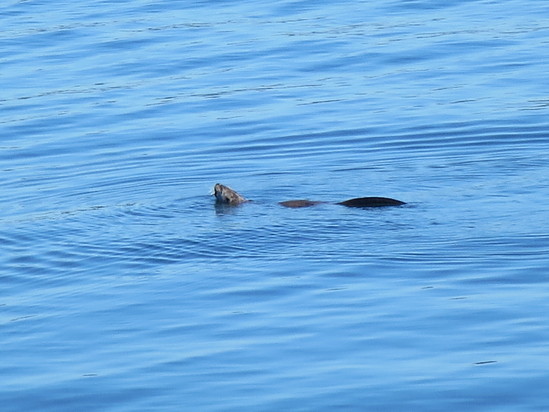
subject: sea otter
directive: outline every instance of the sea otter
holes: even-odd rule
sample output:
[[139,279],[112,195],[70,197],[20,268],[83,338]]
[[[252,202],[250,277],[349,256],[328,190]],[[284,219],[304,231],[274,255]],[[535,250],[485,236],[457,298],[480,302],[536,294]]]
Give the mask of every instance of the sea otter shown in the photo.
[[[362,197],[360,198],[355,198],[336,203],[336,204],[348,207],[363,208],[392,206],[399,206],[407,203],[395,199],[383,197]],[[214,185],[213,194],[216,198],[216,202],[220,204],[237,205],[250,201],[227,186],[218,183]],[[330,202],[318,201],[314,201],[303,199],[298,200],[291,200],[279,202],[279,205],[290,208],[299,208],[308,207],[323,203],[328,203]]]

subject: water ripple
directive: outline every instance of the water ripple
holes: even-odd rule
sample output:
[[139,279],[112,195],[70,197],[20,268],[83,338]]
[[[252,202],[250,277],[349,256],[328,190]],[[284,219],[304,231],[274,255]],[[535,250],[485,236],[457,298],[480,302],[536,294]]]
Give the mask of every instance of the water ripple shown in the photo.
[[[0,391],[1,406],[13,410],[120,410],[173,410],[175,405],[191,410],[510,410],[546,410],[548,341],[547,312],[549,241],[547,227],[549,143],[547,116],[547,3],[535,0],[342,2],[286,1],[190,2],[45,2],[12,0],[2,6],[2,88],[0,121],[2,176],[0,223],[1,340],[3,385]],[[333,202],[361,196],[389,196],[407,201],[406,207],[359,211],[328,203],[297,211],[278,206],[278,201],[301,198]],[[216,181],[230,185],[254,201],[235,208],[216,207],[208,192]]]

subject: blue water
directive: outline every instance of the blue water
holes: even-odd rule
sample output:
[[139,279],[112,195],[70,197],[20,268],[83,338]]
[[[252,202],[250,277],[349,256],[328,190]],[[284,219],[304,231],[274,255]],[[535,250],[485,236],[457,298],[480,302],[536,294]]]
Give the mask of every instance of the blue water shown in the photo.
[[[549,411],[549,226],[549,20],[549,3],[542,0],[467,1],[415,0],[332,2],[296,1],[63,1],[6,0],[0,8],[0,165],[2,173],[0,199],[0,353],[1,411]],[[285,209],[277,201],[300,198],[335,202],[358,196],[387,196],[407,201],[407,206],[374,210],[351,209],[328,203],[305,209]],[[209,193],[216,181],[227,184],[255,201],[235,208],[216,208]]]

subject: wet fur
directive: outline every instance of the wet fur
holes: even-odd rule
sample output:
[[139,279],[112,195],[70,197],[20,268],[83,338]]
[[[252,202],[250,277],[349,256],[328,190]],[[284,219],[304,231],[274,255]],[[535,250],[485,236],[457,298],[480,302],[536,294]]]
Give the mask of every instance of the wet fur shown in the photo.
[[227,186],[217,183],[214,187],[213,193],[216,198],[216,202],[221,204],[238,205],[249,201],[232,189]]

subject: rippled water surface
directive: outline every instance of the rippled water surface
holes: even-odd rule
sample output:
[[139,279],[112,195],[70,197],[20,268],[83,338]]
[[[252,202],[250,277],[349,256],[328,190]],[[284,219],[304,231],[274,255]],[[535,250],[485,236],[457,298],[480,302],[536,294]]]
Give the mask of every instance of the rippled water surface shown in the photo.
[[[7,411],[375,411],[548,411],[549,303],[549,115],[549,2],[533,0],[475,1],[398,0],[381,2],[245,1],[60,1],[8,0],[0,8],[3,28],[0,34],[0,162],[2,181],[0,220],[0,333],[1,409]],[[408,202],[405,206],[370,210],[346,208],[333,203],[359,196],[389,196]],[[215,207],[209,191],[216,182],[226,183],[254,201],[237,207]],[[276,202],[304,198],[329,202],[305,209],[286,209]]]

